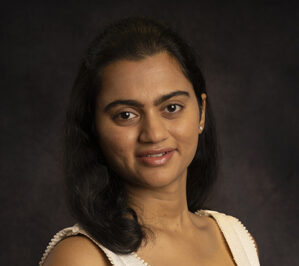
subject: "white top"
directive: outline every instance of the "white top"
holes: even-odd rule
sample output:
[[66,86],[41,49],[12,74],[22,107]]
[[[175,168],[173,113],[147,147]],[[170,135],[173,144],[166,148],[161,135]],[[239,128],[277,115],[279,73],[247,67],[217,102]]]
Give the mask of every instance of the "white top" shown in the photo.
[[[240,221],[234,217],[214,211],[208,210],[198,210],[195,214],[199,215],[212,216],[216,221],[229,247],[236,265],[241,266],[260,266],[257,251],[253,239],[248,231]],[[94,242],[97,246],[101,248],[113,266],[151,266],[143,260],[134,252],[127,255],[120,255],[113,252],[101,245],[78,224],[75,224],[74,226],[66,228],[58,232],[52,239],[47,247],[38,265],[42,266],[46,258],[53,248],[62,240],[70,236],[78,235],[79,234],[84,235]]]

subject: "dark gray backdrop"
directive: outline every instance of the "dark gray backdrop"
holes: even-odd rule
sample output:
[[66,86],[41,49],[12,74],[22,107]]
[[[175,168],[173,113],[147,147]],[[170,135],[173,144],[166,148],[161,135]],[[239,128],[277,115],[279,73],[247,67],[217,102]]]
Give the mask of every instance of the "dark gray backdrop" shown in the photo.
[[131,15],[145,15],[164,20],[180,32],[199,53],[207,82],[208,94],[213,105],[222,152],[221,169],[217,186],[210,200],[210,204],[214,209],[238,217],[247,227],[257,241],[262,265],[295,265],[298,259],[298,189],[297,171],[298,155],[298,121],[297,117],[298,95],[296,75],[298,56],[295,44],[299,24],[295,16],[298,12],[296,1],[269,1],[265,2],[241,1],[125,1],[34,1],[7,1],[1,5],[1,127],[1,240],[0,265],[36,265],[52,235],[62,228],[73,223],[66,209],[62,190],[61,157],[61,133],[66,101],[78,67],[80,57],[99,27],[115,19]]

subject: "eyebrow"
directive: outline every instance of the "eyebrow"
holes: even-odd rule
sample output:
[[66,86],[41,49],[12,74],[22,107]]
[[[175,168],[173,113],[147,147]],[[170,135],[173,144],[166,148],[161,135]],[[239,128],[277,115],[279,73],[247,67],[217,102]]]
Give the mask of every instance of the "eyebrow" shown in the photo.
[[[116,100],[110,103],[104,108],[104,112],[108,112],[109,110],[110,109],[118,105],[122,105],[133,106],[139,108],[145,107],[143,106],[145,105],[135,100],[129,99],[118,99],[120,100]],[[154,101],[154,105],[157,106],[171,98],[177,96],[183,95],[189,97],[190,97],[190,94],[186,91],[176,91],[160,96],[159,98]]]

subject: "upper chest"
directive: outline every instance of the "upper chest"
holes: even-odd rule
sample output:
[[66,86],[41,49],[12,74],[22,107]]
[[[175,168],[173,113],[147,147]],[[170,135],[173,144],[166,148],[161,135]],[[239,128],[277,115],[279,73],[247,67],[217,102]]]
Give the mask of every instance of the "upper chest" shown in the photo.
[[212,220],[208,227],[204,231],[200,230],[194,232],[193,235],[186,236],[178,235],[167,235],[159,236],[153,241],[139,249],[137,253],[139,257],[152,266],[173,265],[173,266],[180,265],[188,265],[192,266],[199,265],[213,266],[215,265],[232,266],[236,265],[234,261],[228,245],[222,233],[215,223]]
[[201,251],[197,252],[194,248],[187,249],[187,247],[180,249],[173,250],[169,248],[165,247],[164,248],[156,251],[154,255],[151,255],[151,252],[146,253],[138,254],[139,257],[147,263],[152,266],[163,266],[167,265],[178,266],[184,265],[193,266],[203,265],[208,266],[220,266],[218,265],[227,266],[234,266],[236,265],[234,261],[229,252],[223,250],[219,250],[212,252],[206,252]]

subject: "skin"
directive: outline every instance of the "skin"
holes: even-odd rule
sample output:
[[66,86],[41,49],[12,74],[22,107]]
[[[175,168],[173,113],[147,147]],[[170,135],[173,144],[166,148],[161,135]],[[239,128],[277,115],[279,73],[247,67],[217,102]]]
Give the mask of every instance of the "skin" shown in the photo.
[[[164,194],[165,188],[168,192],[172,184],[185,178],[188,166],[195,154],[199,131],[199,110],[196,98],[191,83],[185,78],[176,62],[165,53],[153,56],[141,61],[133,61],[123,60],[107,66],[103,72],[103,83],[101,91],[98,96],[96,115],[96,126],[99,137],[99,144],[109,163],[127,182],[128,188],[134,196],[140,189],[144,195],[145,190],[152,194],[152,190]],[[170,147],[177,149],[169,164],[162,167],[150,167],[146,166],[136,159],[136,153],[146,150],[163,148]],[[141,108],[124,105],[118,105],[104,112],[106,105],[118,99],[133,99],[145,105]],[[191,96],[181,95],[170,99],[157,106],[154,105],[154,101],[163,95],[168,94],[175,91],[187,91]],[[165,108],[171,104],[183,105],[184,109],[176,105],[177,110],[172,113]],[[122,112],[130,112],[129,120],[116,116]]]
[[[235,265],[225,240],[215,221],[210,217],[200,217],[188,211],[186,195],[186,185],[187,169],[195,154],[199,135],[203,131],[205,119],[206,95],[201,95],[203,104],[200,110],[192,85],[184,75],[177,61],[166,52],[162,52],[138,61],[120,60],[109,65],[103,70],[102,88],[97,98],[97,103],[95,115],[99,144],[109,164],[124,180],[129,196],[129,204],[135,209],[142,224],[151,229],[155,236],[149,234],[148,241],[143,243],[137,252],[139,256],[152,265]],[[90,256],[84,261],[80,261],[81,265],[109,265],[101,251],[97,252],[93,245],[86,240],[71,237],[68,244],[65,239],[56,247],[65,251],[87,249],[94,257]],[[165,148],[170,147],[175,149],[173,156],[164,166],[147,166],[137,158],[136,154],[151,149]],[[121,105],[115,105],[107,110],[107,106],[115,100],[136,100],[143,106]],[[189,96],[183,95],[177,95],[157,105],[156,100],[174,91],[182,91],[187,92]],[[80,260],[85,258],[80,251]],[[57,259],[54,265],[60,265]]]

